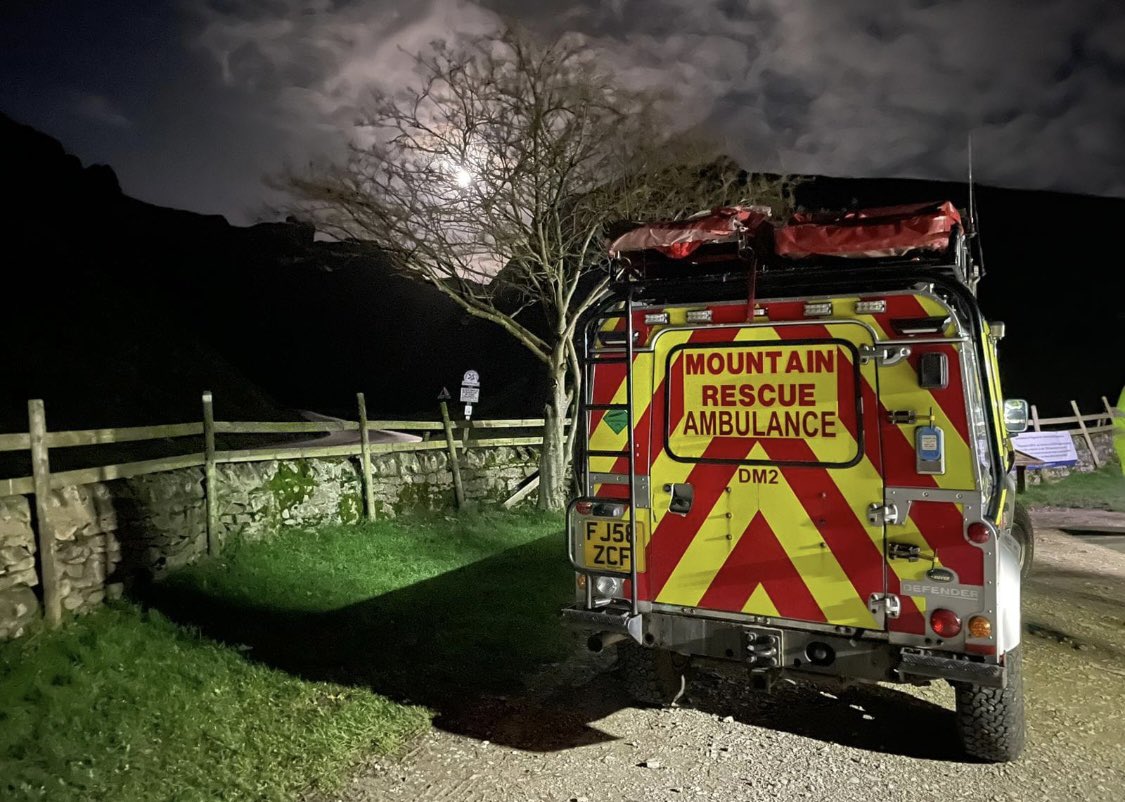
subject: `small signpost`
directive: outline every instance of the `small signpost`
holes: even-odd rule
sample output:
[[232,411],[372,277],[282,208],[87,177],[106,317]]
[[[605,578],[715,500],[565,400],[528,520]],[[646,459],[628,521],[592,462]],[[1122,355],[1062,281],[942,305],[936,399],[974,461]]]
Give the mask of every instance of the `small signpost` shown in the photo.
[[467,421],[471,419],[473,404],[479,403],[480,389],[480,378],[478,373],[474,370],[470,369],[464,373],[460,393],[460,402],[465,404],[464,416]]
[[448,409],[447,401],[451,398],[447,388],[443,387],[438,396],[443,426],[447,444],[449,463],[454,485],[455,499],[458,509],[464,507],[465,501],[457,451],[457,444],[454,438],[453,428]]

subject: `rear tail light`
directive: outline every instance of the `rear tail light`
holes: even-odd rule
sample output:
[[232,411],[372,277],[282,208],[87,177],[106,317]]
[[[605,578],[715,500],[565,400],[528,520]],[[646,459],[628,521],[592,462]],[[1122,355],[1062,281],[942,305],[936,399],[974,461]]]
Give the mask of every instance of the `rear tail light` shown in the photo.
[[969,540],[978,544],[983,544],[988,542],[991,537],[992,531],[990,526],[981,520],[970,524],[967,529],[967,535]]
[[992,638],[992,624],[990,620],[983,616],[977,615],[969,619],[967,628],[969,636],[976,638]]
[[945,639],[953,638],[961,632],[962,626],[960,618],[951,610],[939,608],[933,611],[930,617],[930,626],[934,633],[939,637]]

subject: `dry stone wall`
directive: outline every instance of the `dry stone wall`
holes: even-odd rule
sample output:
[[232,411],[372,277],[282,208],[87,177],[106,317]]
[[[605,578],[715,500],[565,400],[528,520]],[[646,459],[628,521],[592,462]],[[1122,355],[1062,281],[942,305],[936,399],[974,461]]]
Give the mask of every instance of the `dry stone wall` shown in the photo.
[[35,566],[35,537],[31,522],[30,508],[26,496],[0,498],[0,639],[19,637],[38,616],[39,604],[34,590],[38,584],[38,577]]
[[[192,468],[55,490],[48,501],[54,532],[63,609],[74,613],[90,610],[129,586],[186,566],[207,552],[203,469]],[[217,468],[217,498],[221,544],[233,539],[260,540],[284,528],[358,522],[363,517],[363,497],[358,459],[336,458],[225,464]],[[21,636],[40,619],[40,607],[33,497],[0,497],[0,640]],[[377,455],[372,458],[374,510],[377,518],[392,518],[408,511],[447,508],[453,505],[453,479],[446,451],[423,451]],[[467,500],[483,503],[503,501],[538,467],[538,449],[516,447],[472,448],[461,455],[462,477]]]

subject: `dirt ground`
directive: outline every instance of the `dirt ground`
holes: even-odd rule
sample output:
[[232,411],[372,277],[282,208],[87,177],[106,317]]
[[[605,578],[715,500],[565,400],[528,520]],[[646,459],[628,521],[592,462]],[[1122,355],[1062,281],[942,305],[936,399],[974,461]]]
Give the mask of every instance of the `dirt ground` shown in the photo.
[[968,761],[958,750],[954,727],[952,690],[941,682],[925,688],[865,687],[838,694],[786,683],[768,697],[748,690],[738,674],[699,670],[683,706],[665,710],[632,708],[613,675],[613,655],[591,656],[576,648],[574,659],[545,671],[519,697],[486,699],[450,720],[443,720],[408,753],[362,765],[344,788],[318,802],[389,800],[536,800],[598,802],[702,799],[711,800],[805,799],[810,800],[1125,800],[1125,555],[1047,528],[1038,530],[1036,565],[1024,598],[1028,749],[1013,765],[989,765]]

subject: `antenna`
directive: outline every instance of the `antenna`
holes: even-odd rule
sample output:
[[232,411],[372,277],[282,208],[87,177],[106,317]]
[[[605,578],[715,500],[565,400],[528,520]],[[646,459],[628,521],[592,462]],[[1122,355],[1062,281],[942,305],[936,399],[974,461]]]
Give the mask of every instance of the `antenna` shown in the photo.
[[975,199],[975,188],[973,172],[973,134],[971,129],[968,134],[968,178],[969,200],[969,220],[973,235],[977,242],[978,257],[980,264],[980,277],[986,275],[983,252],[983,243],[980,230]]

